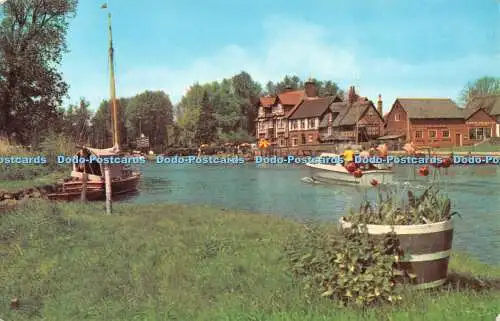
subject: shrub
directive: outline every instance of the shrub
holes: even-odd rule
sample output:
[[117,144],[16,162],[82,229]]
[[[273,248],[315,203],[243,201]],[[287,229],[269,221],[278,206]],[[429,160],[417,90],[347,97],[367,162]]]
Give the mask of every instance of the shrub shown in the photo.
[[340,231],[334,231],[323,229],[317,226],[306,226],[305,234],[298,238],[294,238],[285,248],[294,276],[302,279],[307,290],[307,295],[320,295],[334,299],[340,302],[345,306],[352,306],[365,307],[383,303],[395,303],[403,299],[398,294],[395,284],[395,279],[404,276],[398,267],[397,259],[400,254],[399,245],[394,235],[389,234],[382,240],[378,241],[367,234],[360,225]]

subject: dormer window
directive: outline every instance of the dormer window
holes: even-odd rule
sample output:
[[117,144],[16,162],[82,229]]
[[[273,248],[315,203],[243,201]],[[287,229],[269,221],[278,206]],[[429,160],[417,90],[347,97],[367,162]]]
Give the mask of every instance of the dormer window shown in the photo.
[[395,119],[394,117],[395,121],[400,121],[401,119],[400,118],[400,114],[398,113],[396,114],[395,115]]

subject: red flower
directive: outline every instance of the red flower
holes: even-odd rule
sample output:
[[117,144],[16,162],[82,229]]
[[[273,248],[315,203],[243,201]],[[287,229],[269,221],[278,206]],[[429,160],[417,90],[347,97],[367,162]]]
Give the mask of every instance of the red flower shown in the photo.
[[442,163],[442,167],[447,168],[451,166],[452,164],[452,160],[451,158],[447,158],[443,160]]
[[357,178],[361,178],[363,175],[362,171],[360,169],[356,169],[353,173],[354,177]]
[[370,182],[371,185],[375,187],[376,186],[380,183],[375,179],[372,179]]
[[355,163],[353,162],[351,162],[347,164],[346,168],[349,173],[354,173],[357,169],[357,167]]
[[428,176],[429,172],[429,170],[428,166],[421,166],[419,169],[419,174],[422,176]]

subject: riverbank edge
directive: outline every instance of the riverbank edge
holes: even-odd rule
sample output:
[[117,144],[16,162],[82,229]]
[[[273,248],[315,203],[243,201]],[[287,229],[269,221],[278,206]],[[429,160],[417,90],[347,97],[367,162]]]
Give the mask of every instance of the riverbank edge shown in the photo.
[[[500,292],[489,292],[479,295],[473,291],[454,291],[444,290],[437,295],[430,292],[419,292],[410,297],[402,307],[384,307],[366,311],[338,309],[334,302],[313,298],[311,303],[302,296],[301,284],[296,284],[287,274],[282,256],[282,246],[287,238],[294,237],[304,231],[301,222],[273,215],[267,215],[203,206],[166,204],[137,205],[131,204],[117,204],[113,215],[105,215],[101,204],[51,203],[41,200],[31,200],[10,214],[8,229],[16,231],[32,240],[25,243],[20,239],[12,238],[12,242],[24,244],[5,265],[6,295],[18,295],[21,303],[42,288],[46,291],[44,317],[56,321],[71,317],[83,319],[88,310],[79,308],[83,303],[104,319],[129,319],[138,313],[170,313],[178,319],[205,320],[238,320],[250,315],[269,320],[323,320],[327,316],[336,320],[386,320],[381,315],[393,314],[398,321],[422,317],[428,320],[465,320],[494,319],[494,302],[500,300]],[[500,266],[483,264],[467,254],[453,252],[449,271],[471,274],[474,278],[500,278]],[[35,320],[26,316],[16,315],[2,306],[0,311],[4,318],[20,320]],[[130,286],[122,285],[117,289],[117,283],[122,277],[129,278]],[[110,295],[105,303],[99,296],[104,291]],[[152,294],[157,303],[152,307],[147,302]],[[465,317],[457,317],[464,308],[468,311]],[[30,242],[44,245],[40,247],[30,246]],[[37,260],[33,267],[29,260]]]

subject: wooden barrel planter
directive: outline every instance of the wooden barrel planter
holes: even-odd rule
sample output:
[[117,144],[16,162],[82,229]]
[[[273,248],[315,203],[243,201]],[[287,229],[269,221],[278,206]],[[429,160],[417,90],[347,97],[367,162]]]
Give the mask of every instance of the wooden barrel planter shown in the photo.
[[[412,287],[418,289],[426,289],[438,287],[444,284],[447,280],[449,259],[451,254],[453,235],[453,219],[442,222],[429,224],[409,225],[366,225],[368,234],[373,236],[382,238],[388,233],[395,232],[400,243],[400,246],[404,253],[404,257],[400,258],[400,267],[409,273],[416,275],[416,277],[412,282]],[[342,218],[340,221],[342,228],[349,228],[353,225]]]

